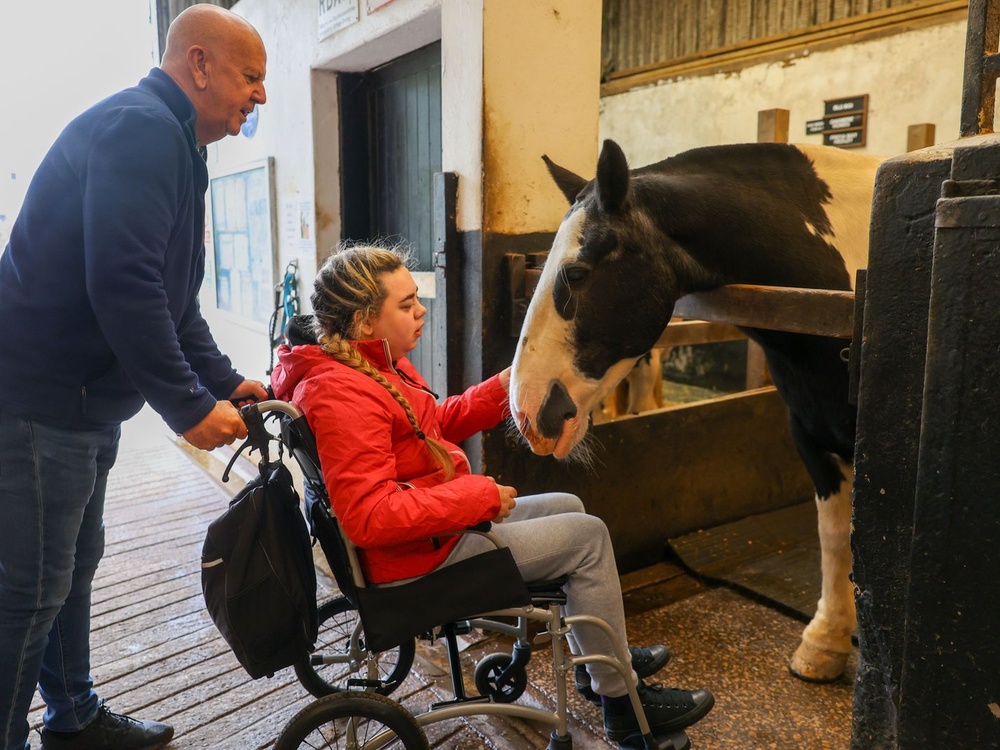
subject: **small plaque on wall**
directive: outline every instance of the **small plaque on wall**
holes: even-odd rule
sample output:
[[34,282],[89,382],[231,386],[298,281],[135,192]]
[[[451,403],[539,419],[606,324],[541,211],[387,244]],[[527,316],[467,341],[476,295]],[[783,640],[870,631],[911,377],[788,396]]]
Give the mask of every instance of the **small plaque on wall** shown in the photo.
[[868,94],[824,100],[824,118],[806,121],[806,135],[822,135],[824,144],[841,148],[864,147],[866,140]]
[[844,148],[851,147],[860,147],[865,145],[865,133],[863,129],[855,129],[846,131],[828,132],[823,134],[823,144],[833,146]]
[[853,96],[853,97],[825,100],[824,115],[828,116],[844,114],[850,112],[861,112],[867,110],[868,100],[868,94]]
[[321,41],[334,33],[355,23],[359,20],[359,0],[319,0],[318,7],[318,39]]

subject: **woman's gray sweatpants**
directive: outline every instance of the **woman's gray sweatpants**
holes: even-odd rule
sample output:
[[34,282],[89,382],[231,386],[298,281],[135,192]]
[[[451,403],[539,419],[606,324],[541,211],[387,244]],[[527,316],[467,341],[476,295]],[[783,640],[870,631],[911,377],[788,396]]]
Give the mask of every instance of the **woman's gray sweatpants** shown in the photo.
[[[608,529],[602,520],[586,513],[580,498],[566,493],[548,493],[517,498],[513,513],[501,523],[494,523],[492,530],[509,548],[525,580],[530,582],[553,579],[566,575],[570,578],[564,587],[567,597],[565,615],[591,615],[605,620],[620,637],[622,648],[627,648],[624,612],[619,577]],[[614,655],[614,650],[603,630],[581,623],[566,635],[570,650],[577,655],[602,654]],[[624,680],[614,668],[600,664],[587,664],[595,693],[612,697],[622,696],[627,692]],[[491,541],[476,534],[465,534],[443,565],[451,564],[493,548]],[[633,671],[632,680],[638,680]]]

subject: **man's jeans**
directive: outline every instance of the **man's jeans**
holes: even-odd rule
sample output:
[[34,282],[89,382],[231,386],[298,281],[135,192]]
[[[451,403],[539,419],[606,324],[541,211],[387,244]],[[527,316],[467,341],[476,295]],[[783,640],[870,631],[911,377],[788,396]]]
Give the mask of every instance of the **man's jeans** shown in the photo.
[[92,580],[104,550],[103,512],[108,473],[117,456],[120,428],[92,431],[64,430],[21,419],[0,409],[0,749],[19,750],[27,746],[27,716],[36,684],[46,704],[44,724],[54,731],[76,732],[96,716],[98,703],[90,675],[90,613]]

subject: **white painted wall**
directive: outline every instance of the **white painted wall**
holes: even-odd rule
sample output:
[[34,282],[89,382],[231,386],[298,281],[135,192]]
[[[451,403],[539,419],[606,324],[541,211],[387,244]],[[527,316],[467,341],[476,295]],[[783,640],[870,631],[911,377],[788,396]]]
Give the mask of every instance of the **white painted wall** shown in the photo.
[[[299,263],[300,293],[304,311],[309,311],[308,301],[317,265],[340,241],[339,140],[335,78],[330,71],[360,71],[376,66],[440,39],[440,0],[395,0],[368,15],[366,0],[359,0],[359,21],[320,40],[318,30],[318,13],[316,0],[241,0],[232,9],[249,20],[259,30],[269,57],[266,80],[267,103],[261,107],[258,128],[253,138],[231,137],[209,147],[208,163],[211,176],[269,157],[274,159],[275,171],[277,257],[275,261],[275,282],[279,282],[287,264],[294,258]],[[222,350],[232,357],[237,368],[248,377],[263,378],[269,362],[268,332],[261,325],[215,309],[214,281],[210,266],[202,296],[203,311]],[[315,218],[311,240],[303,240],[298,232],[299,209],[304,203],[313,208]]]
[[905,152],[909,124],[934,123],[937,143],[958,139],[964,59],[966,25],[964,21],[925,28],[902,34],[818,52],[787,61],[758,65],[736,72],[666,82],[603,98],[601,105],[600,136],[618,141],[634,166],[641,166],[694,147],[726,143],[753,142],[757,136],[757,112],[775,108],[788,109],[790,142],[822,143],[821,135],[805,136],[805,121],[823,118],[823,100],[869,94],[869,120],[866,146],[856,150],[889,157]]

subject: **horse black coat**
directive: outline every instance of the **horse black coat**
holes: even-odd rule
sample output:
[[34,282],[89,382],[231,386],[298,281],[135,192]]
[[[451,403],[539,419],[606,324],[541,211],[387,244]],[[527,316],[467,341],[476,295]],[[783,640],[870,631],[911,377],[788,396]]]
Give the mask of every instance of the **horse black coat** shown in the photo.
[[[677,297],[731,283],[851,290],[856,270],[865,265],[873,183],[879,159],[831,148],[780,144],[743,144],[695,149],[632,171],[620,147],[608,139],[600,154],[596,179],[588,181],[546,159],[552,177],[572,205],[561,224],[525,318],[514,361],[511,385],[511,408],[518,427],[536,453],[567,457],[587,432],[587,415],[654,344],[670,319]],[[849,652],[854,610],[848,575],[850,567],[849,534],[855,411],[848,403],[848,370],[840,356],[842,341],[791,333],[746,328],[747,335],[762,344],[776,387],[788,405],[793,441],[815,485],[819,505],[824,577],[823,596],[791,667],[806,679],[827,680],[840,675]]]

